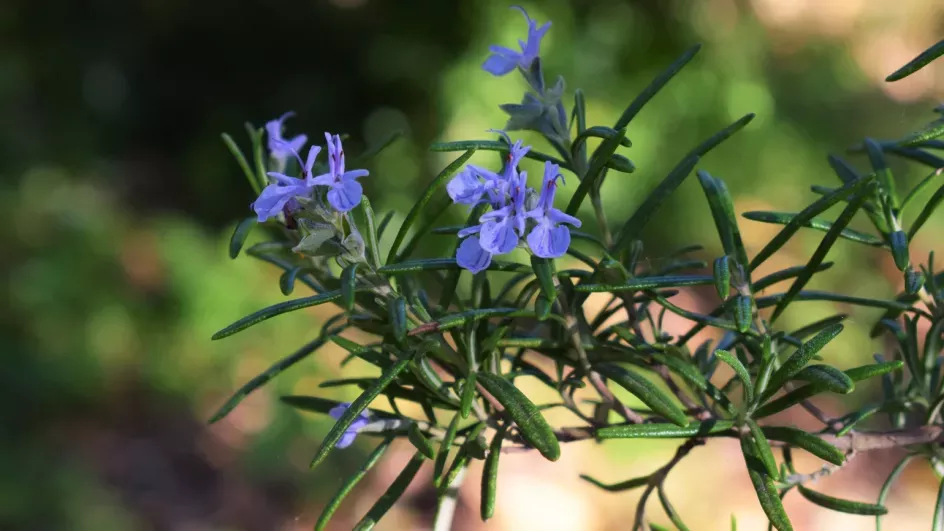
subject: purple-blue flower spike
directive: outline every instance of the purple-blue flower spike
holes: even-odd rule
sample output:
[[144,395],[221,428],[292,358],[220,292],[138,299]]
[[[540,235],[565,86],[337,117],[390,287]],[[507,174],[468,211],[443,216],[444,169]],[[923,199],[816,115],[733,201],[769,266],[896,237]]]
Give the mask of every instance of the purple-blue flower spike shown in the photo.
[[474,274],[486,269],[491,264],[492,255],[481,247],[478,236],[471,236],[462,241],[457,250],[456,258],[458,265]]
[[454,203],[459,204],[475,205],[479,202],[486,191],[487,183],[480,178],[476,171],[476,166],[468,165],[447,183],[446,189],[448,194]]
[[464,237],[472,234],[479,233],[479,245],[486,251],[494,255],[510,252],[516,247],[520,237],[524,235],[525,224],[526,220],[524,207],[525,195],[526,172],[513,176],[513,182],[508,183],[509,198],[510,202],[491,212],[485,214],[479,218],[481,224],[463,229],[458,233],[458,237]]
[[526,213],[526,217],[535,220],[537,224],[527,237],[528,245],[536,256],[543,258],[557,258],[565,254],[570,244],[571,236],[568,228],[558,224],[565,223],[578,228],[582,225],[580,220],[553,207],[558,178],[564,179],[559,173],[559,166],[550,162],[546,162],[543,185],[537,207]]
[[284,121],[296,114],[290,111],[285,113],[277,119],[267,122],[265,126],[268,138],[268,146],[271,156],[279,162],[280,167],[284,167],[285,161],[292,156],[298,157],[299,153],[307,141],[307,136],[303,134],[289,139],[285,139],[282,132]]
[[[363,411],[350,425],[345,431],[340,440],[336,443],[335,447],[341,449],[349,447],[354,441],[359,431],[369,423],[369,418]],[[351,405],[350,403],[343,403],[330,410],[329,415],[337,421]]]
[[348,212],[361,202],[363,191],[362,186],[355,180],[370,174],[366,169],[345,171],[345,156],[339,135],[333,135],[325,133],[329,158],[329,172],[313,179],[313,184],[331,187],[326,196],[332,208],[340,212]]
[[308,197],[314,185],[311,170],[321,149],[317,146],[312,146],[309,151],[307,159],[303,169],[303,179],[296,178],[277,172],[269,172],[267,175],[276,181],[268,185],[251,205],[256,214],[259,222],[263,222],[270,218],[278,215],[289,201],[296,197]]
[[516,51],[506,47],[494,45],[489,47],[491,54],[481,66],[484,70],[496,76],[502,76],[508,74],[517,67],[528,70],[539,54],[540,41],[552,25],[550,21],[538,28],[537,22],[530,18],[524,9],[518,6],[512,8],[519,10],[525,17],[528,23],[528,29],[527,42],[518,40],[521,52]]

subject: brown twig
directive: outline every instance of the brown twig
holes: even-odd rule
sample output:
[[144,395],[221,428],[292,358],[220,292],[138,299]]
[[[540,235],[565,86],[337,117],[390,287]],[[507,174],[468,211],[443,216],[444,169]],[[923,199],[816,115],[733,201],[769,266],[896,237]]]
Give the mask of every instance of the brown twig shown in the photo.
[[642,495],[638,503],[635,515],[633,530],[642,529],[645,518],[645,506],[648,498],[655,489],[661,487],[670,471],[686,456],[697,446],[705,444],[704,438],[693,438],[687,440],[679,447],[671,460],[665,465],[651,475],[645,490]]

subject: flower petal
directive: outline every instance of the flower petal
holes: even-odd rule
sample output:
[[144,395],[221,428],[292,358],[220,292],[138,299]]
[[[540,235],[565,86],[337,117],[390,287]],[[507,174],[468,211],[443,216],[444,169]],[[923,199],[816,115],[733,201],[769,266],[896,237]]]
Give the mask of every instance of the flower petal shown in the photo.
[[486,251],[481,247],[478,236],[472,236],[462,241],[457,250],[456,259],[459,266],[473,273],[477,273],[487,268],[491,262],[491,254]]
[[473,171],[470,167],[466,168],[450,180],[447,184],[446,188],[448,194],[454,203],[461,204],[474,204],[478,202],[485,190],[484,184],[476,177]]
[[569,246],[571,238],[569,230],[565,227],[561,226],[555,226],[546,220],[538,224],[527,237],[528,244],[534,254],[539,257],[544,258],[557,258],[565,254]]
[[547,217],[554,223],[567,223],[577,228],[581,227],[581,221],[577,218],[569,215],[555,208],[550,208],[547,212]]
[[519,238],[515,231],[511,218],[505,218],[504,220],[498,221],[494,221],[483,224],[480,235],[480,243],[483,249],[493,254],[503,254],[511,251],[516,247]]
[[342,436],[338,442],[336,443],[335,447],[339,449],[343,449],[348,447],[352,445],[357,436],[357,432],[346,431]]
[[335,407],[329,410],[329,414],[333,419],[338,420],[343,414],[351,405],[351,403],[342,403]]
[[307,187],[303,185],[296,185],[280,186],[276,184],[271,184],[266,187],[255,201],[251,205],[257,216],[259,222],[265,222],[268,218],[277,216],[282,210],[286,203],[295,196],[307,195],[308,191]]
[[488,57],[482,65],[482,69],[495,76],[503,76],[509,73],[515,69],[518,63],[520,55],[513,51],[514,56],[494,53]]
[[463,238],[469,235],[478,233],[481,231],[482,225],[476,225],[468,227],[461,229],[458,233],[458,237]]
[[356,181],[352,179],[339,182],[334,184],[327,194],[327,198],[332,207],[339,212],[348,212],[360,203],[363,191],[362,186]]

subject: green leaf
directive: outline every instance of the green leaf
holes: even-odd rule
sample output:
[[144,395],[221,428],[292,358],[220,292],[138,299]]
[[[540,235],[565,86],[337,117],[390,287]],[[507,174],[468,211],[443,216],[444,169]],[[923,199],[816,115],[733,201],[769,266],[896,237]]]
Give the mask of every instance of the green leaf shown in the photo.
[[229,336],[276,316],[301,309],[326,303],[336,301],[342,297],[341,291],[333,291],[284,302],[273,305],[258,311],[237,321],[221,330],[212,336],[212,340],[218,340]]
[[883,506],[853,501],[833,497],[811,490],[801,484],[797,485],[799,493],[810,502],[825,508],[835,511],[849,514],[878,516],[887,514],[887,509]]
[[701,48],[701,44],[698,44],[688,49],[653,80],[630,104],[621,115],[614,126],[616,130],[624,129],[647,103],[686,65],[691,61]]
[[612,154],[606,163],[606,168],[629,174],[635,172],[636,168],[635,164],[631,160],[624,156],[619,154]]
[[331,518],[340,506],[343,501],[354,488],[367,474],[380,459],[389,448],[393,438],[387,438],[382,441],[368,457],[364,464],[345,480],[338,492],[329,500],[315,525],[315,531],[323,531],[327,526]]
[[730,281],[731,277],[730,266],[730,260],[728,256],[723,256],[716,259],[713,264],[713,276],[717,293],[722,301],[726,300],[730,291]]
[[944,54],[944,40],[942,40],[932,46],[921,53],[905,65],[886,77],[885,81],[890,82],[894,82],[909,76],[927,65],[940,56]]
[[580,478],[600,488],[609,492],[620,492],[637,488],[648,485],[650,481],[651,476],[645,476],[633,478],[625,481],[613,484],[606,484],[587,475],[580,475]]
[[516,387],[505,379],[493,374],[484,372],[478,374],[478,381],[504,407],[506,412],[517,425],[522,436],[528,444],[537,449],[546,458],[551,461],[556,461],[560,456],[560,449],[558,441],[552,429],[541,414],[537,407]]
[[[787,225],[789,225],[799,214],[778,212],[760,211],[751,211],[741,214],[747,219],[760,222]],[[846,228],[841,231],[840,236],[842,238],[876,247],[882,247],[886,245],[881,239],[872,235]],[[801,227],[812,228],[819,231],[828,232],[832,227],[834,223],[816,217],[807,219],[800,224]]]
[[[886,500],[892,486],[904,470],[908,463],[913,459],[914,455],[907,455],[901,459],[892,470],[888,477],[883,484],[880,491],[876,505],[879,506],[884,506]],[[876,531],[881,531],[881,515],[876,515]]]
[[356,216],[360,217],[361,232],[366,234],[367,258],[374,269],[381,267],[380,256],[380,252],[375,222],[374,213],[369,200],[366,196],[362,196],[360,204],[354,211]]
[[[511,149],[507,142],[499,140],[467,140],[465,141],[443,142],[435,143],[430,146],[430,150],[436,152],[448,152],[474,150],[493,151],[508,153]],[[541,162],[551,162],[565,168],[570,168],[566,162],[551,156],[531,150],[524,157]]]
[[933,171],[921,181],[907,194],[900,207],[900,216],[903,216],[909,205],[912,204],[913,200],[921,195],[933,182],[936,178],[944,172],[944,166],[942,166]]
[[[387,275],[397,275],[425,271],[448,270],[457,270],[461,269],[454,258],[437,258],[435,259],[420,259],[400,262],[395,264],[384,265],[377,270],[380,273]],[[488,269],[491,271],[522,272],[531,270],[527,266],[518,263],[493,260]]]
[[466,152],[441,171],[433,181],[426,189],[420,198],[411,209],[397,233],[391,247],[386,260],[388,264],[395,263],[400,245],[407,235],[412,226],[441,187],[445,185],[447,180],[451,178],[466,162],[475,153],[475,148],[469,148]]
[[460,409],[460,414],[463,419],[469,418],[473,402],[476,396],[475,393],[476,387],[477,373],[471,372],[465,380],[462,391]]
[[[866,307],[882,308],[902,312],[913,312],[925,315],[926,313],[905,303],[880,299],[873,299],[849,296],[827,292],[808,290],[802,290],[795,295],[794,302],[805,301],[830,301]],[[758,308],[761,309],[776,305],[779,302],[783,300],[786,294],[782,293],[755,299]]]
[[415,328],[409,332],[410,336],[418,335],[423,333],[436,332],[453,328],[464,325],[464,324],[495,317],[521,317],[534,316],[533,312],[516,308],[489,308],[487,309],[470,310],[445,316],[434,322],[426,323]]
[[264,128],[257,128],[247,121],[244,126],[251,140],[253,160],[257,177],[257,181],[261,189],[265,187],[269,181],[266,170],[266,155],[263,148],[263,140]]
[[323,346],[328,341],[323,335],[303,346],[293,353],[270,366],[267,370],[253,378],[232,395],[209,420],[209,424],[213,424],[228,415],[246,396],[309,355]]
[[435,456],[435,451],[432,445],[419,428],[416,423],[412,423],[409,428],[408,435],[408,439],[419,452],[429,459],[433,459]]
[[908,238],[904,232],[900,230],[896,230],[889,234],[889,242],[891,250],[896,266],[900,271],[904,271],[910,266],[910,260],[908,246]]
[[[816,382],[796,389],[766,404],[755,412],[755,418],[760,418],[780,412],[804,400],[828,390],[822,382]],[[876,376],[880,376],[901,368],[904,363],[899,360],[862,366],[843,371],[854,383]]]
[[664,486],[661,484],[657,486],[657,493],[661,504],[664,510],[678,531],[689,531],[689,528],[685,525],[680,516],[673,506],[671,504],[664,490]]
[[394,504],[403,494],[414,478],[425,461],[425,458],[422,452],[417,451],[412,458],[391,485],[385,491],[354,529],[357,531],[367,531],[373,528]]
[[676,438],[705,437],[730,432],[734,425],[732,421],[719,420],[717,421],[693,422],[684,427],[666,423],[655,423],[608,426],[597,430],[596,434],[599,439],[645,438]]
[[869,159],[879,183],[887,198],[892,211],[898,211],[900,207],[900,203],[891,170],[889,169],[881,146],[874,140],[870,138],[865,138],[864,145]]
[[737,263],[746,269],[749,263],[746,251],[743,244],[737,224],[733,201],[724,182],[720,179],[715,178],[705,171],[699,169],[696,173],[709,204],[719,237],[726,255],[734,257]]
[[[926,141],[937,138],[944,135],[944,119],[939,119],[929,124],[922,129],[906,137],[897,143],[898,146],[911,146]],[[893,147],[889,151],[896,151]],[[901,153],[900,149],[898,152]]]
[[625,137],[625,130],[619,130],[616,135],[605,139],[596,150],[591,157],[587,173],[583,176],[581,181],[566,209],[566,213],[570,215],[575,215],[584,199],[596,183],[603,177],[607,163]]
[[765,400],[778,390],[804,368],[822,348],[840,333],[844,328],[842,324],[835,324],[823,330],[796,350],[771,377],[767,388],[761,400]]
[[826,461],[839,466],[843,465],[845,461],[845,457],[842,451],[818,437],[803,430],[791,427],[780,427],[766,426],[761,428],[768,439],[785,442],[793,446],[803,449],[812,454]]
[[677,189],[698,163],[699,157],[695,155],[690,155],[681,161],[668,175],[646,198],[622,228],[613,247],[613,253],[619,253],[626,249],[634,240],[638,239],[643,229],[649,220],[669,196]]
[[237,224],[231,237],[229,245],[229,255],[231,259],[235,259],[239,254],[245,243],[251,231],[255,226],[257,221],[255,217],[250,217],[244,219]]
[[307,266],[298,266],[284,272],[280,277],[280,289],[283,294],[287,296],[293,292],[296,279],[299,274],[307,271]]
[[753,301],[751,297],[747,295],[737,295],[734,300],[734,318],[737,329],[742,334],[747,332],[751,329],[751,325],[753,318]]
[[440,445],[434,464],[433,477],[435,486],[439,487],[441,484],[442,474],[444,470],[446,461],[457,433],[460,415],[454,415],[448,427]]
[[585,128],[578,133],[571,145],[571,151],[575,156],[585,143],[590,137],[606,139],[611,139],[617,137],[623,137],[620,141],[620,145],[626,147],[632,147],[631,141],[623,135],[621,135],[619,130],[603,126],[592,126],[594,127]]
[[786,308],[797,294],[802,290],[812,277],[816,270],[823,261],[842,231],[849,223],[867,199],[867,195],[864,193],[852,199],[836,220],[833,226],[826,234],[807,264],[807,269],[796,278],[782,299],[777,304],[770,318],[772,324]]
[[394,336],[398,343],[403,344],[407,335],[407,319],[406,302],[405,297],[399,296],[390,301],[389,312],[389,320]]
[[531,261],[532,268],[539,283],[543,294],[550,301],[554,301],[557,297],[557,289],[554,282],[554,264],[553,259],[549,259],[532,256]]
[[[811,204],[793,217],[787,224],[761,251],[756,254],[750,264],[750,270],[754,270],[790,240],[798,230],[808,224],[812,225],[812,220],[817,216],[839,202],[857,193],[874,180],[868,179],[856,179],[848,182],[842,187],[830,194],[822,197]],[[839,230],[840,234],[847,228],[843,225]],[[826,231],[832,231],[836,223]]]
[[575,287],[575,290],[579,292],[604,292],[635,291],[676,287],[706,285],[714,284],[714,278],[706,275],[693,275],[691,276],[667,276],[645,277],[637,277],[624,284],[615,285],[605,284],[581,284]]
[[676,424],[683,427],[689,425],[689,420],[686,414],[680,407],[676,405],[672,398],[647,379],[619,366],[610,364],[601,364],[594,367],[601,374],[612,380],[638,398],[656,413]]
[[749,371],[740,361],[736,356],[725,350],[715,350],[715,356],[730,366],[741,381],[744,389],[746,402],[750,403],[753,402],[753,386]]
[[497,486],[501,449],[507,426],[507,424],[502,424],[498,429],[492,440],[486,460],[483,468],[482,481],[480,513],[482,520],[486,521],[492,517],[494,512],[497,495]]
[[319,449],[312,461],[310,467],[314,468],[324,460],[344,434],[351,424],[387,386],[396,379],[399,374],[409,366],[411,359],[405,358],[399,360],[383,372],[379,378],[355,400],[343,413],[329,432],[325,436]]
[[836,368],[826,365],[811,365],[806,367],[793,376],[794,380],[806,381],[812,384],[816,384],[830,392],[842,394],[847,394],[852,392],[855,387],[853,380],[843,372]]
[[749,476],[761,506],[771,524],[780,531],[792,531],[792,526],[779,497],[779,493],[772,477],[766,472],[766,468],[761,460],[754,439],[745,434],[740,438],[741,446]]
[[932,196],[912,224],[908,232],[908,239],[912,240],[925,223],[944,199],[944,186],[941,186]]
[[764,466],[767,474],[771,477],[776,480],[780,479],[779,471],[771,448],[768,441],[761,428],[753,419],[748,419],[747,422],[757,455]]
[[[262,189],[255,175],[249,165],[247,160],[240,149],[230,135],[223,133],[221,137],[223,141],[233,156],[244,173],[252,188],[255,194],[259,195]],[[233,257],[231,252],[231,257]]]

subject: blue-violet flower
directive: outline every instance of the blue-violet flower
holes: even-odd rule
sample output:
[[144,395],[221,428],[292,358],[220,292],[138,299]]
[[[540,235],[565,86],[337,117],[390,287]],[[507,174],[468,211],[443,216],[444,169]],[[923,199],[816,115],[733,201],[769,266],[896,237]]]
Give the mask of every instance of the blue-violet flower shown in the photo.
[[525,17],[528,23],[528,29],[527,42],[518,41],[521,52],[502,46],[494,45],[489,47],[491,54],[481,66],[484,70],[496,76],[502,76],[508,74],[517,67],[528,70],[539,54],[540,42],[543,37],[551,26],[550,21],[538,28],[537,22],[530,18],[523,8],[515,6],[513,8],[519,10]]
[[313,179],[313,184],[331,187],[326,196],[328,201],[334,209],[340,212],[348,212],[361,202],[363,190],[361,186],[356,180],[369,174],[367,170],[357,170],[345,171],[345,156],[339,135],[332,135],[325,133],[329,158],[329,172]]
[[[359,431],[369,423],[369,418],[366,414],[362,412],[354,420],[345,431],[340,440],[336,443],[335,447],[341,449],[349,447],[354,441]],[[343,403],[330,410],[329,415],[337,421],[351,405],[350,403]]]
[[277,216],[295,197],[306,197],[310,196],[314,183],[311,173],[315,160],[321,149],[317,146],[312,146],[309,151],[307,159],[303,169],[303,179],[292,177],[279,172],[269,172],[268,176],[276,181],[266,186],[251,206],[256,213],[259,222],[263,222],[268,218]]
[[578,228],[582,225],[580,220],[553,207],[558,178],[563,179],[559,172],[559,166],[548,161],[545,165],[544,177],[542,190],[536,207],[525,213],[525,217],[536,221],[536,226],[532,229],[527,238],[528,244],[534,254],[543,258],[556,258],[565,254],[570,244],[571,236],[568,228],[558,224],[565,223]]
[[293,156],[297,157],[299,153],[307,141],[307,136],[303,134],[294,137],[290,139],[285,139],[282,132],[284,120],[294,116],[294,112],[287,112],[275,120],[267,122],[265,126],[268,138],[268,146],[271,156],[277,160],[280,168],[284,168],[285,162],[289,157]]

